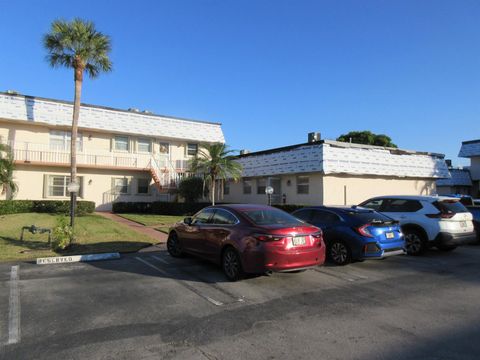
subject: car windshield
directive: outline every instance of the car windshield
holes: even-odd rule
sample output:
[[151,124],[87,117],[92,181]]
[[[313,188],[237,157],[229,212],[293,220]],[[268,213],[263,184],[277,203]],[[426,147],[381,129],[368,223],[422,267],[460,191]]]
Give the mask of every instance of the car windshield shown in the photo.
[[303,225],[305,223],[291,215],[280,210],[270,209],[249,209],[247,210],[242,210],[241,212],[256,225],[279,225],[277,224],[286,225]]

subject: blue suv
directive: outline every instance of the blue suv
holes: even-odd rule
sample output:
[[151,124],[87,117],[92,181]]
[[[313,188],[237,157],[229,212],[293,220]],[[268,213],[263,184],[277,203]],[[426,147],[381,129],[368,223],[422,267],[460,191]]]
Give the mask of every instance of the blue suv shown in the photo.
[[324,238],[327,248],[327,255],[336,265],[345,265],[354,260],[361,260],[373,258],[382,258],[395,255],[405,254],[405,241],[398,222],[373,210],[360,207],[331,207],[320,206],[304,208],[293,212],[294,216],[306,222],[321,228],[324,234]]

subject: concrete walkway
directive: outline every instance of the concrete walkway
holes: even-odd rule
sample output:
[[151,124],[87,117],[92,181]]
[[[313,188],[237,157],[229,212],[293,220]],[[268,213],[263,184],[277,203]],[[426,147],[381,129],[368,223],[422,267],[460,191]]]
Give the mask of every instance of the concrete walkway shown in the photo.
[[166,243],[167,239],[167,235],[165,233],[158,231],[154,229],[124,218],[112,213],[104,212],[97,212],[97,214],[121,224],[123,224],[127,226],[136,232],[144,234],[151,237],[155,245],[139,250],[142,252],[159,251],[159,247],[164,248],[163,246],[156,246],[162,243]]

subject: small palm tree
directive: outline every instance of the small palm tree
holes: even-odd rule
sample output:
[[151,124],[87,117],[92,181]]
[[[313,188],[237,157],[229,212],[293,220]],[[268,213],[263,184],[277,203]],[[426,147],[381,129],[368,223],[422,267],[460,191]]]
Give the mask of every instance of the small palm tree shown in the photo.
[[203,175],[204,180],[210,187],[210,194],[212,202],[212,205],[215,205],[215,199],[216,185],[219,180],[223,184],[225,180],[230,179],[237,181],[240,179],[242,172],[242,167],[238,162],[234,161],[234,157],[232,156],[233,150],[229,150],[227,145],[220,143],[215,143],[211,144],[202,144],[196,156],[190,163],[189,170],[193,173],[197,173]]
[[14,162],[14,158],[13,153],[8,145],[2,144],[0,142],[0,185],[1,189],[0,194],[4,195],[6,192],[9,199],[13,198],[18,189],[17,184],[13,180]]
[[[62,20],[57,20],[52,23],[50,32],[44,36],[43,41],[44,46],[48,53],[47,60],[53,68],[64,67],[73,69],[75,86],[72,124],[71,133],[71,182],[76,182],[77,171],[76,162],[77,138],[77,133],[80,108],[83,77],[85,71],[92,78],[96,77],[102,72],[109,72],[112,68],[112,64],[109,58],[109,53],[111,49],[111,42],[109,37],[96,30],[92,22],[82,20],[77,18],[70,22]],[[73,192],[71,200],[73,204],[72,209],[74,209],[75,199]],[[73,210],[71,214],[71,227],[73,224]]]

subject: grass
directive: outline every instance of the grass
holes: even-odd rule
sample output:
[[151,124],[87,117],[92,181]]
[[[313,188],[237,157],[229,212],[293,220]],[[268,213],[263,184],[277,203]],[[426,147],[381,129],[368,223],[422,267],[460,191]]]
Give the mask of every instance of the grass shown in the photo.
[[76,218],[76,240],[70,249],[59,254],[51,250],[48,244],[48,234],[35,234],[25,231],[24,240],[20,241],[21,230],[23,226],[29,226],[33,224],[39,227],[54,228],[57,220],[57,215],[34,213],[26,213],[0,216],[0,261],[28,260],[40,257],[56,256],[68,254],[77,254],[111,252],[126,252],[137,251],[155,241],[146,235],[140,234],[123,225],[95,214],[80,217]]
[[158,215],[146,214],[117,214],[120,216],[130,220],[141,224],[146,226],[153,227],[157,230],[166,233],[168,233],[169,228],[174,224],[183,220],[185,218],[182,216]]

